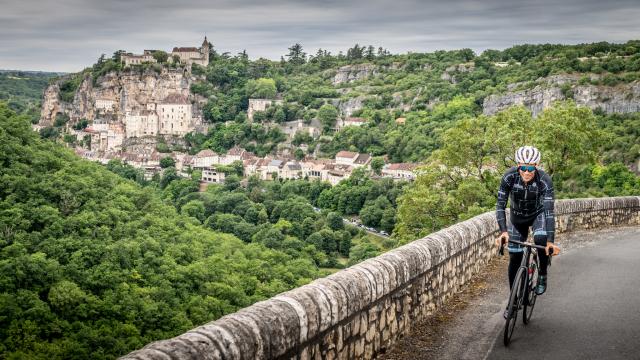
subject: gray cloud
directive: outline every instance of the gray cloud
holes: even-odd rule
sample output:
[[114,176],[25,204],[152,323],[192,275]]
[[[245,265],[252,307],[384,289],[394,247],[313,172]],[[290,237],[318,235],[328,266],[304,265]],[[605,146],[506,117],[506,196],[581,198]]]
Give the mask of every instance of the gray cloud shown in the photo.
[[200,44],[205,33],[219,51],[235,53],[246,49],[252,58],[264,57],[278,60],[294,42],[301,42],[308,53],[320,47],[336,53],[358,43],[384,47],[394,52],[421,52],[442,49],[471,48],[478,52],[488,48],[500,49],[521,43],[573,43],[603,41],[619,42],[639,38],[640,4],[635,0],[613,0],[606,2],[595,0],[536,1],[512,0],[425,0],[356,0],[348,1],[276,0],[272,1],[246,0],[55,0],[0,0],[0,68],[60,71],[77,71],[91,64],[103,53],[110,55],[119,48],[139,53],[144,48],[170,49],[174,46],[192,46]]

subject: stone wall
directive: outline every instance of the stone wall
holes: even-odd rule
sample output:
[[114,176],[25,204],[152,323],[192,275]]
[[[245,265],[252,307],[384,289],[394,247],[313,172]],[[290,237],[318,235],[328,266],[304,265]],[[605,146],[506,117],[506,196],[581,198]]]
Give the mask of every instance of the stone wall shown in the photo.
[[[173,339],[155,342],[127,355],[125,359],[370,359],[410,331],[413,324],[431,314],[497,253],[493,243],[498,231],[494,212],[489,212],[452,226],[384,254],[249,307],[192,330]],[[563,200],[556,202],[558,242],[562,243],[562,233],[580,229],[595,229],[623,225],[640,225],[640,197]]]

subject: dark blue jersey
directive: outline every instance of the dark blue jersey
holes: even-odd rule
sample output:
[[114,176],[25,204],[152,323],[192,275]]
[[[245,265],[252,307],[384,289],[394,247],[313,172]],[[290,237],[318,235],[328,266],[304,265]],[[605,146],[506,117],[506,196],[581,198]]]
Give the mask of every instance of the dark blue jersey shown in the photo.
[[555,225],[554,204],[554,193],[552,181],[549,175],[539,169],[536,170],[534,177],[528,184],[525,184],[516,167],[512,167],[503,175],[498,193],[496,211],[497,221],[501,232],[507,232],[506,216],[505,211],[508,199],[510,199],[510,221],[515,224],[531,223],[542,212],[544,212],[547,237],[547,241],[554,242]]

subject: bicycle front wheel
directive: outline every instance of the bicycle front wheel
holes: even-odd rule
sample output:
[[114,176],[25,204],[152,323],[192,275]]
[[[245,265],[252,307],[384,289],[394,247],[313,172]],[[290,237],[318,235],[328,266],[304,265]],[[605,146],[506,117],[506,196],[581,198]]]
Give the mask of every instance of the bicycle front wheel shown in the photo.
[[524,267],[520,267],[517,273],[512,286],[508,304],[507,306],[508,314],[505,324],[503,336],[503,341],[505,346],[509,345],[517,320],[518,308],[523,301],[526,276],[527,269]]
[[525,292],[523,308],[523,322],[525,325],[528,324],[531,318],[536,301],[537,297],[536,288],[537,284],[538,272],[538,267],[537,260],[531,264],[531,268],[530,277],[527,282]]

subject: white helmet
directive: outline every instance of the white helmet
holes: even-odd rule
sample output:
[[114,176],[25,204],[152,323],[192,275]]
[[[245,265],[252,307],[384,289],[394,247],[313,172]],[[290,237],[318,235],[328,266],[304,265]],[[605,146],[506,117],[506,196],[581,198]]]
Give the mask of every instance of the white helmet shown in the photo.
[[522,146],[516,150],[515,155],[515,159],[517,163],[532,164],[536,164],[540,162],[541,155],[540,151],[536,148],[532,146]]

